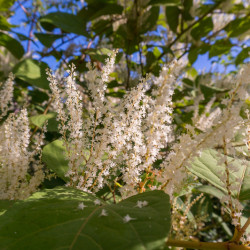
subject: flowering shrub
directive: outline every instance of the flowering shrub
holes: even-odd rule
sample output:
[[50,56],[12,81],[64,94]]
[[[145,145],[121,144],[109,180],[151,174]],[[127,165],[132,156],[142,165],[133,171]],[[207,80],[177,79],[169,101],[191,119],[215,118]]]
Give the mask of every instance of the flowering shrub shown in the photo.
[[[250,83],[248,64],[235,76],[233,89],[228,91],[220,104],[215,104],[215,98],[211,98],[202,113],[199,109],[198,102],[192,107],[193,111],[192,123],[188,124],[178,134],[176,129],[173,96],[178,86],[178,80],[181,75],[182,66],[176,61],[162,68],[159,78],[149,75],[142,79],[138,86],[128,91],[119,102],[114,102],[106,95],[110,74],[114,71],[115,52],[112,53],[101,72],[90,65],[85,77],[88,87],[84,94],[75,82],[74,66],[72,66],[64,84],[59,84],[58,79],[48,70],[48,78],[52,92],[50,105],[56,107],[58,126],[62,142],[59,149],[55,147],[60,141],[54,141],[43,148],[43,160],[49,169],[66,181],[66,188],[47,192],[42,200],[48,207],[50,196],[63,205],[62,211],[72,203],[61,203],[67,199],[67,192],[72,192],[79,203],[75,208],[77,215],[69,214],[80,221],[86,210],[87,219],[73,237],[69,248],[72,249],[80,238],[88,219],[93,219],[94,225],[101,225],[113,214],[119,214],[122,219],[117,222],[120,226],[133,225],[140,236],[142,232],[138,224],[147,219],[154,207],[159,214],[152,214],[153,218],[159,223],[157,216],[163,216],[167,222],[164,229],[160,229],[163,241],[150,247],[150,240],[144,238],[147,249],[156,249],[164,243],[170,229],[170,204],[172,204],[172,228],[169,239],[166,244],[171,246],[196,247],[195,243],[191,246],[181,240],[190,238],[196,224],[198,229],[202,230],[206,216],[198,217],[192,221],[189,215],[191,207],[203,200],[203,193],[208,193],[220,198],[224,211],[230,216],[235,229],[234,238],[222,246],[243,247],[250,243],[246,230],[250,222],[249,218],[243,226],[243,209],[250,196],[249,175],[249,114],[245,108],[246,100],[249,100],[248,87]],[[10,114],[2,123],[0,129],[0,175],[1,199],[26,199],[43,182],[45,170],[41,167],[39,153],[46,129],[36,138],[31,139],[27,111],[23,108],[18,115]],[[11,75],[2,91],[1,108],[3,118],[13,109],[12,100],[13,76]],[[181,204],[180,196],[191,193],[189,186],[196,187],[202,194]],[[115,203],[119,200],[125,200],[115,205],[104,205],[106,189],[110,190],[107,195],[111,194]],[[241,137],[247,146],[238,148],[236,137]],[[35,195],[28,199],[27,208],[37,199]],[[161,198],[168,210],[161,210]],[[88,97],[87,103],[83,103],[83,95]],[[95,194],[101,196],[104,200],[96,199]],[[107,248],[102,239],[98,239],[99,244],[104,244]],[[208,181],[212,186],[201,185]],[[138,210],[146,212],[141,216]],[[87,235],[93,235],[90,228]],[[157,242],[157,235],[151,242]],[[82,112],[87,108],[87,116]],[[203,249],[210,247],[204,243]],[[198,178],[202,180],[197,186]],[[129,246],[124,243],[123,249]],[[6,229],[4,225],[0,230]],[[150,215],[147,220],[151,220]]]

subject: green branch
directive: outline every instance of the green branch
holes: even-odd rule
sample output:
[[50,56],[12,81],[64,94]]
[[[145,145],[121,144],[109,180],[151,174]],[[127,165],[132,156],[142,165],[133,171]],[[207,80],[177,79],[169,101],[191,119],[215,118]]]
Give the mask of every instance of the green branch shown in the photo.
[[188,248],[195,249],[215,250],[250,250],[250,247],[245,246],[243,245],[239,245],[233,242],[201,242],[191,241],[173,240],[168,240],[166,243],[167,246],[172,246]]

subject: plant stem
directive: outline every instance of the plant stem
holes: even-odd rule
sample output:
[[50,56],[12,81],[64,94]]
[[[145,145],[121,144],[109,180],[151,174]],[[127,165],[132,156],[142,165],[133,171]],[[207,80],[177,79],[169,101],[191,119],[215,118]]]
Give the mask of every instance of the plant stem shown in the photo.
[[247,221],[245,223],[243,227],[236,231],[234,236],[232,240],[231,241],[237,242],[236,243],[240,241],[240,239],[245,232],[248,227],[250,224],[250,216]]
[[250,250],[250,248],[246,246],[242,245],[237,245],[236,243],[232,242],[203,242],[189,241],[175,240],[171,240],[171,239],[166,242],[167,247],[168,246],[172,246],[188,248],[195,249],[215,250]]

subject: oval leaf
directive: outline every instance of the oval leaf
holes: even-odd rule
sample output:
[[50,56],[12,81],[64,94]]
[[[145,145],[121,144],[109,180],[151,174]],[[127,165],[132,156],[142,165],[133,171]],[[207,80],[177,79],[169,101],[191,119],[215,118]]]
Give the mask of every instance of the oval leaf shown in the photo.
[[39,33],[35,33],[35,35],[40,42],[49,49],[56,40],[61,38],[65,36],[64,35],[58,34],[53,34]]
[[12,55],[19,59],[22,58],[23,54],[24,54],[24,50],[21,44],[16,40],[8,35],[4,33],[0,32],[0,46],[2,46],[4,47],[11,52]]
[[[152,191],[130,197],[117,204],[108,205],[101,201],[99,205],[95,205],[96,198],[93,195],[69,188],[62,187],[51,190],[47,190],[35,194],[27,200],[17,203],[3,215],[0,218],[0,248],[8,250],[15,249],[25,250],[30,249],[108,249],[160,249],[164,244],[170,229],[170,209],[169,196],[161,191]],[[138,207],[138,201],[144,202],[146,206]]]
[[48,13],[47,15],[40,18],[40,22],[41,24],[45,30],[51,31],[56,27],[66,32],[73,33],[80,35],[88,36],[88,34],[86,31],[86,27],[85,22],[81,21],[82,20],[75,15],[69,13],[59,12]]
[[17,78],[18,78],[32,85],[45,89],[49,89],[49,83],[47,79],[46,72],[45,72],[48,67],[49,66],[45,63],[43,62],[39,62],[36,60],[28,58],[20,62],[13,68],[13,72]]
[[64,176],[67,173],[68,169],[68,162],[65,158],[65,153],[66,151],[64,146],[63,145],[63,141],[59,140],[55,140],[44,147],[42,153],[42,161],[46,163],[48,168],[52,170],[62,179],[67,182],[68,180],[68,178]]
[[30,117],[30,120],[34,125],[40,127],[38,128],[42,128],[45,122],[46,121],[48,120],[47,130],[53,132],[58,132],[58,124],[59,124],[57,120],[56,119],[57,113],[49,113],[47,114],[43,114]]

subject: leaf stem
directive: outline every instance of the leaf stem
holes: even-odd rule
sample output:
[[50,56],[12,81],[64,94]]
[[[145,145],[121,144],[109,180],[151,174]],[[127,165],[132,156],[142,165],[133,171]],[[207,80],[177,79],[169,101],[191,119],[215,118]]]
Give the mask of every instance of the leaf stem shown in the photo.
[[201,242],[191,241],[173,240],[169,239],[166,243],[167,246],[172,246],[188,248],[195,249],[215,250],[250,250],[250,248],[246,246],[242,245],[239,245],[234,242],[229,242],[231,241],[225,242]]

